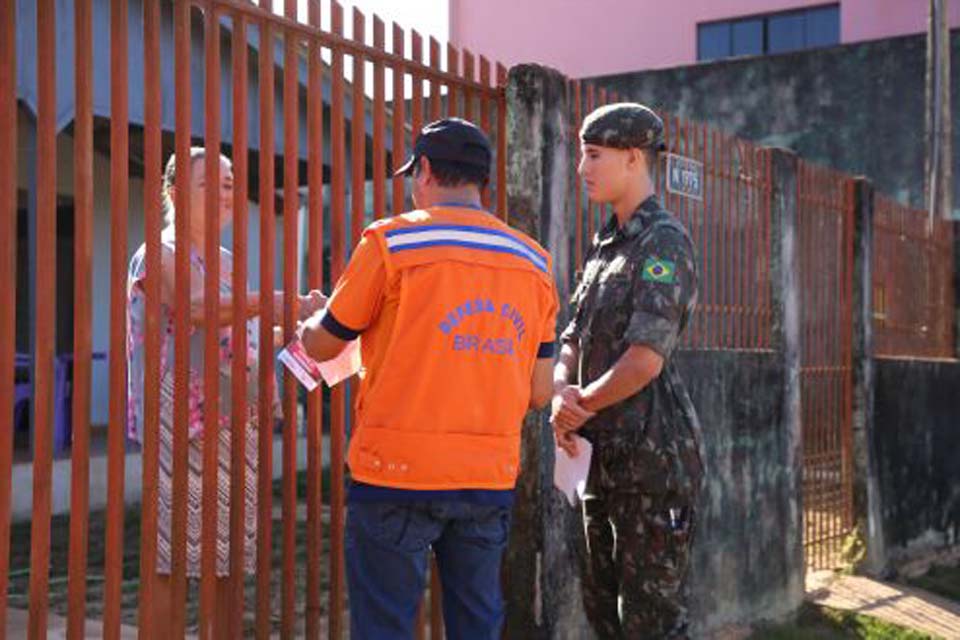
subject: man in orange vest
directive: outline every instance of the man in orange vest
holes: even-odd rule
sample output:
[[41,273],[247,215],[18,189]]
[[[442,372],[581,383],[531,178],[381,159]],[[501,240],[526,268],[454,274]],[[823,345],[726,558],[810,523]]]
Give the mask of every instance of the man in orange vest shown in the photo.
[[425,584],[429,548],[435,552],[443,588],[443,614],[450,638],[499,638],[504,616],[499,577],[501,558],[507,539],[515,483],[519,467],[521,422],[527,410],[545,405],[551,396],[557,302],[550,255],[532,239],[506,225],[481,207],[481,192],[489,180],[492,153],[486,135],[470,122],[453,118],[430,123],[419,134],[411,159],[396,173],[412,176],[414,211],[372,223],[365,231],[324,310],[305,323],[301,335],[308,353],[319,362],[336,356],[349,341],[361,336],[361,376],[348,458],[353,483],[349,489],[345,541],[353,639],[410,638]]

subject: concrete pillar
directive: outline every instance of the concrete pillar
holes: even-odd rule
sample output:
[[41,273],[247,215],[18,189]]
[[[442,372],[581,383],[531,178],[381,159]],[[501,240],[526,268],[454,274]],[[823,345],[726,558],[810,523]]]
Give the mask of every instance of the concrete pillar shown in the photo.
[[801,359],[799,237],[799,214],[797,196],[797,180],[798,160],[795,152],[783,149],[775,148],[771,150],[772,180],[771,230],[772,326],[773,349],[783,366],[782,411],[782,424],[771,426],[781,430],[786,440],[783,472],[790,486],[789,520],[782,523],[784,551],[791,559],[784,581],[784,597],[780,611],[770,612],[770,617],[777,617],[796,611],[803,602],[805,567],[803,553],[803,509],[802,494],[803,450],[800,377]]
[[874,186],[865,177],[854,180],[854,223],[853,228],[854,262],[852,306],[853,425],[853,480],[855,521],[866,546],[866,554],[856,569],[871,575],[883,574],[887,564],[882,522],[879,479],[874,448],[874,396],[875,382],[873,336],[873,244]]
[[[504,579],[507,616],[505,638],[578,638],[591,637],[581,601],[576,543],[583,538],[578,514],[553,487],[554,442],[545,411],[528,413],[523,432],[521,476],[518,481],[512,532],[504,562]],[[560,302],[559,331],[569,317],[570,229],[567,220],[572,169],[565,76],[556,71],[536,65],[521,65],[510,69],[507,87],[507,135],[510,142],[507,163],[507,203],[510,224],[537,239],[551,253]]]

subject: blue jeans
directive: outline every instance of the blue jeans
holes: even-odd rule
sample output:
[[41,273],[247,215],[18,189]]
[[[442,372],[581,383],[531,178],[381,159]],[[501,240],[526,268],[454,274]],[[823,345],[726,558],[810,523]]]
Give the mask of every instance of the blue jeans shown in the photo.
[[510,507],[485,505],[459,501],[352,503],[348,504],[345,538],[345,554],[350,603],[351,637],[355,640],[391,640],[413,637],[416,613],[424,592],[427,576],[428,550],[432,547],[436,556],[443,592],[443,610],[446,635],[450,640],[499,639],[504,615],[500,581],[501,557],[507,541],[510,521]]

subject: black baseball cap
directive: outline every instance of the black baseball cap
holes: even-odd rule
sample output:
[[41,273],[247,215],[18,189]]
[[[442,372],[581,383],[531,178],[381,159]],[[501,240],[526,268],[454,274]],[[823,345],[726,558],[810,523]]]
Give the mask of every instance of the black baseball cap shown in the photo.
[[416,140],[413,152],[408,161],[396,171],[394,175],[410,175],[420,157],[425,156],[431,160],[446,160],[483,168],[489,170],[492,157],[492,153],[489,141],[481,129],[469,121],[458,118],[446,118],[427,124],[421,131]]

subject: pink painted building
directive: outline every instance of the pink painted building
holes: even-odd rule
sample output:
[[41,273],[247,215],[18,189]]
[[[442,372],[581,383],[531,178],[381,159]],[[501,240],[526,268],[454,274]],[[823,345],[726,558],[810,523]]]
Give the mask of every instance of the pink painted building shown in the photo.
[[[760,55],[920,33],[926,30],[929,0],[671,0],[449,0],[450,42],[508,65],[534,61],[560,70],[571,77],[585,77],[683,65],[740,55]],[[951,28],[960,27],[960,1],[949,2],[949,21]]]

